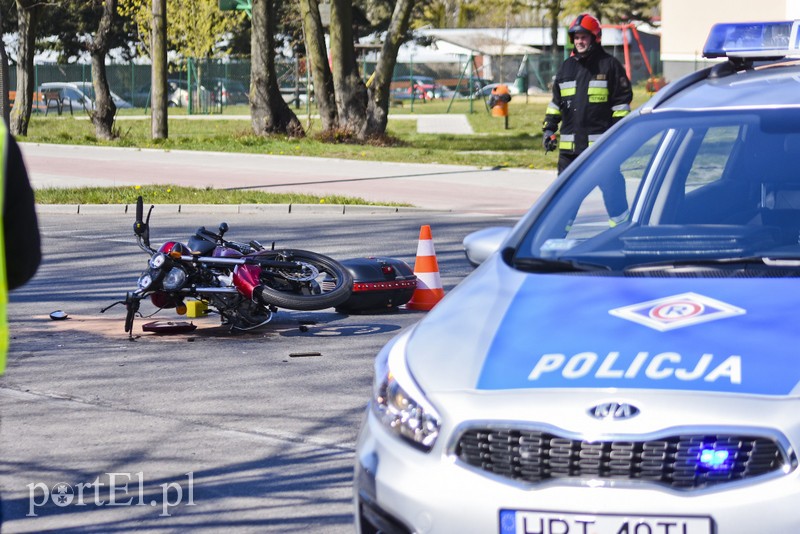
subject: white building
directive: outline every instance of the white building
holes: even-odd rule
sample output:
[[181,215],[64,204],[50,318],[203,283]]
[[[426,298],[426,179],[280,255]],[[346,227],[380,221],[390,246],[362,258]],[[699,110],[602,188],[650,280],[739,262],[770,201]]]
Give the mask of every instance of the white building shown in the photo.
[[696,0],[661,0],[661,58],[664,76],[668,81],[672,81],[684,75],[697,70],[712,63],[702,58],[702,51],[710,29],[717,22],[775,21],[800,19],[800,0],[704,0],[700,3]]

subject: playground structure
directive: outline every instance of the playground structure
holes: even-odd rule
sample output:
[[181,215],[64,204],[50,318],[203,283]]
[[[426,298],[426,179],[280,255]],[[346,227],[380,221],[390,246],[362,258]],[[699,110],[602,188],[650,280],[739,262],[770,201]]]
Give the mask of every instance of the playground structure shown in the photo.
[[604,29],[615,29],[620,30],[622,36],[623,44],[624,64],[628,78],[632,79],[631,59],[630,50],[631,44],[629,40],[629,31],[633,38],[637,44],[642,58],[648,73],[648,79],[646,85],[646,89],[648,93],[655,93],[666,85],[664,78],[655,76],[639,33],[635,25],[631,23],[623,24],[609,24],[600,26]]

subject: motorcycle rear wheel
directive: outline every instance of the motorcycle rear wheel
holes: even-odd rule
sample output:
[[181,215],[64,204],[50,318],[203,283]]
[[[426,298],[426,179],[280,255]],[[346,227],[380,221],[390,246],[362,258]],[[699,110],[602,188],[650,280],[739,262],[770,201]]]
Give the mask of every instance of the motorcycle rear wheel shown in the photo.
[[[303,273],[282,272],[266,268],[262,273],[262,280],[266,283],[260,287],[260,297],[265,304],[283,308],[304,311],[318,310],[337,306],[350,298],[353,286],[353,278],[349,271],[337,261],[327,256],[310,251],[295,249],[280,250],[260,252],[258,256],[266,259],[297,262],[307,267]],[[294,287],[290,291],[268,285],[270,277]],[[319,273],[314,279],[307,279],[314,271]],[[325,282],[323,289],[323,278]]]

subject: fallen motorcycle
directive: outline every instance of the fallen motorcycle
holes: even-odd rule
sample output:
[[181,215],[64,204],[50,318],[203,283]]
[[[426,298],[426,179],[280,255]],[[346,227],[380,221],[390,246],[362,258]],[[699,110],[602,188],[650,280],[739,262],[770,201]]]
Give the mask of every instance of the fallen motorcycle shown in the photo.
[[142,315],[139,310],[142,299],[149,298],[158,310],[174,308],[180,314],[186,313],[186,299],[199,300],[208,311],[220,314],[222,323],[232,330],[250,330],[268,323],[278,308],[297,310],[319,310],[340,305],[350,297],[353,285],[352,274],[335,259],[311,251],[292,249],[267,249],[257,241],[243,243],[224,239],[229,225],[221,223],[216,233],[201,226],[185,243],[169,240],[156,249],[152,248],[150,242],[150,217],[154,206],[150,206],[146,220],[143,220],[143,199],[138,197],[135,222],[133,228],[140,248],[151,256],[147,268],[139,277],[136,289],[127,293],[125,299],[102,309],[101,313],[118,304],[124,304],[126,308],[125,331],[132,334],[134,318]]

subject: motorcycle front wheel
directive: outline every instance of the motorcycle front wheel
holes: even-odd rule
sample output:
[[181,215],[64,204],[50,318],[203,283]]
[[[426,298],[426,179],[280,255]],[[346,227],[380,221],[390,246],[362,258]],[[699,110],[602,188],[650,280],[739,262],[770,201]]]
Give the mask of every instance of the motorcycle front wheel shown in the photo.
[[262,259],[293,262],[296,267],[289,269],[262,267],[260,297],[265,304],[272,305],[283,308],[303,311],[318,310],[338,306],[350,298],[353,286],[353,279],[348,270],[337,261],[324,255],[309,251],[294,249],[259,252],[258,257]]

